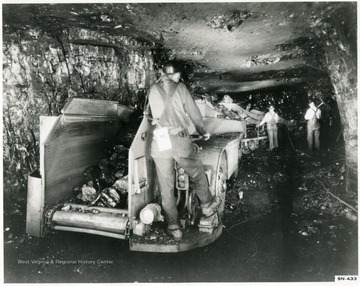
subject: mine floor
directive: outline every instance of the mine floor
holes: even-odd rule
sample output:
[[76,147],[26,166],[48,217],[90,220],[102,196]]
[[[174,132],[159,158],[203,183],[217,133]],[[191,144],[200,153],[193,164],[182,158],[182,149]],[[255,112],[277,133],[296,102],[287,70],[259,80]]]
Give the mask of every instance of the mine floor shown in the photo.
[[[336,141],[337,134],[323,134],[321,152],[313,157],[307,154],[305,138],[292,140],[295,152],[287,136],[280,140],[281,146],[279,150],[270,153],[263,147],[250,154],[242,156],[238,178],[229,182],[229,186],[223,219],[224,228],[220,237],[214,242],[207,246],[180,253],[163,253],[133,252],[129,250],[129,242],[105,237],[78,233],[62,232],[51,232],[43,238],[28,237],[25,233],[25,200],[6,198],[4,229],[4,258],[5,282],[28,283],[79,282],[229,282],[267,282],[334,281],[336,275],[357,275],[358,267],[357,244],[358,234],[356,214],[347,206],[331,195],[328,191],[355,208],[358,199],[350,196],[351,192],[346,191],[344,179],[346,175],[343,143],[341,139]],[[240,200],[239,192],[243,192]]]

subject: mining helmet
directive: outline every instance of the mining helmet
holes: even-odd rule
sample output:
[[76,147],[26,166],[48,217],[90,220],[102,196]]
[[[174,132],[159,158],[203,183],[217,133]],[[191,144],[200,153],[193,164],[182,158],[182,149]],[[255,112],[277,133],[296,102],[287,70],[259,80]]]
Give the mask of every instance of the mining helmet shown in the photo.
[[168,61],[163,67],[162,71],[168,75],[169,75],[177,73],[181,73],[182,71],[181,65],[178,62],[174,61]]

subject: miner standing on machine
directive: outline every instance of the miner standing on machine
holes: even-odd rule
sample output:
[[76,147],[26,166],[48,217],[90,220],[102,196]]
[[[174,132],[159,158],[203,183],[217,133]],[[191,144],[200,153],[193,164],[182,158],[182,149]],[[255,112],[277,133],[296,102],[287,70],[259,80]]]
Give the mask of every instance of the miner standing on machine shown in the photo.
[[175,162],[188,173],[190,181],[190,187],[195,193],[199,199],[201,204],[203,215],[209,217],[216,214],[216,210],[222,201],[219,197],[211,195],[208,182],[203,165],[190,139],[189,133],[187,129],[190,123],[189,118],[193,122],[198,133],[203,136],[206,141],[210,138],[210,134],[206,132],[201,114],[193,98],[184,83],[179,82],[181,75],[181,67],[179,63],[175,61],[170,61],[161,69],[162,77],[150,88],[148,97],[152,123],[157,126],[154,131],[154,137],[151,146],[151,155],[154,160],[159,181],[160,189],[162,200],[162,205],[168,225],[167,228],[167,233],[175,239],[180,240],[182,235],[178,220],[178,213],[174,193],[175,171],[174,166]]

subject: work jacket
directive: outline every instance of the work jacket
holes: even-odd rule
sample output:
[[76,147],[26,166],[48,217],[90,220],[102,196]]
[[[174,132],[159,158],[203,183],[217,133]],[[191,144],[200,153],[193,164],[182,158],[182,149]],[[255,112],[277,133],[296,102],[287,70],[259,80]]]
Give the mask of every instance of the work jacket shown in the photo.
[[[206,134],[206,132],[201,113],[194,100],[187,88],[182,82],[176,83],[169,78],[164,76],[161,81],[155,84],[150,88],[149,95],[149,104],[153,121],[156,123],[157,127],[165,127],[169,129],[171,136],[172,150],[164,151],[160,152],[155,143],[152,143],[151,151],[152,157],[172,157],[176,155],[184,157],[191,156],[194,149],[189,137],[188,128],[191,120],[200,136]],[[183,136],[178,136],[179,133]]]

